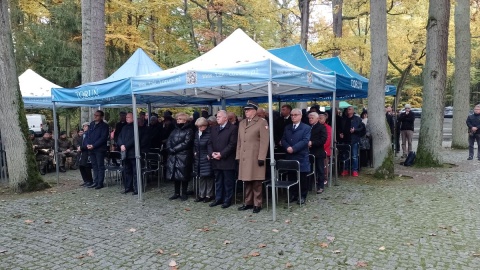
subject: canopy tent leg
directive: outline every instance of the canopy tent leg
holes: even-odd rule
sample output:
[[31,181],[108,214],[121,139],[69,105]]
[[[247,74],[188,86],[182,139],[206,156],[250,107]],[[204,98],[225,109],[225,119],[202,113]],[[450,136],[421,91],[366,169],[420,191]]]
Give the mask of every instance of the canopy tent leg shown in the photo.
[[[272,186],[271,184],[272,196],[272,217],[273,221],[276,221],[276,195],[275,188],[276,190],[275,183],[275,165],[274,152],[275,144],[273,134],[273,109],[272,86],[272,81],[268,81],[268,101],[269,107],[268,105],[269,115],[272,117],[269,117],[269,133],[270,149],[269,147],[270,155],[270,160],[271,180]],[[268,190],[265,191],[268,192]]]
[[[135,147],[136,169],[137,188],[138,194],[138,201],[141,202],[143,201],[143,188],[141,174],[141,162],[139,138],[138,123],[136,117],[134,117],[134,137]],[[135,115],[134,116],[136,116],[137,107],[135,95],[132,92],[132,104],[133,108],[132,108]]]
[[58,127],[56,111],[56,104],[57,103],[53,102],[53,111],[54,129],[54,158],[56,158],[56,164],[55,169],[56,167],[56,171],[57,187],[59,184],[59,168],[58,149]]

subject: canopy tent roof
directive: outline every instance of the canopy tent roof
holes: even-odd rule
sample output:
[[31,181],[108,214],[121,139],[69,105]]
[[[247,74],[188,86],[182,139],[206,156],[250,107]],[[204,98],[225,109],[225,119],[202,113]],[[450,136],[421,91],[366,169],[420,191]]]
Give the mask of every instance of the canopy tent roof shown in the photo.
[[[338,57],[327,58],[317,60],[323,65],[332,70],[337,74],[342,75],[337,77],[337,87],[346,88],[350,87],[355,88],[359,90],[358,94],[354,94],[357,96],[350,98],[366,98],[368,94],[368,79],[362,76],[356,72],[352,69],[344,62]],[[386,85],[385,90],[385,95],[390,96],[396,95],[396,87],[392,85]]]
[[52,107],[51,88],[59,88],[61,87],[51,82],[30,69],[28,69],[18,77],[20,89],[25,108],[48,108]]
[[274,97],[279,96],[319,95],[323,93],[332,93],[335,89],[335,77],[333,72],[327,73],[320,71],[314,72],[297,67],[273,55],[259,45],[241,30],[237,29],[222,42],[210,51],[195,59],[180,66],[152,74],[132,78],[132,91],[140,97],[144,95],[151,95],[169,97],[184,97],[196,100],[200,99],[218,101],[225,99],[227,104],[231,104],[238,100],[248,99],[260,102],[267,102],[268,86],[269,81],[273,82],[272,92]]
[[[140,47],[117,71],[107,78],[96,82],[86,83],[74,88],[56,88],[52,89],[52,95],[53,101],[57,102],[74,103],[79,105],[110,106],[115,106],[130,105],[132,102],[131,82],[130,78],[136,76],[157,72],[162,70]],[[159,97],[153,100],[146,97],[143,99],[139,98],[138,103],[164,103],[180,105],[192,101],[181,97]]]

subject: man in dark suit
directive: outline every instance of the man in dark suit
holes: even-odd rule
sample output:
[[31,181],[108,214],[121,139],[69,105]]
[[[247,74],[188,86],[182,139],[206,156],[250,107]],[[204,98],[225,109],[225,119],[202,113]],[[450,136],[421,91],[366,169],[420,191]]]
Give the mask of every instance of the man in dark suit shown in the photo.
[[104,112],[98,109],[94,114],[94,121],[91,122],[85,139],[91,162],[94,177],[94,181],[92,185],[88,186],[88,188],[92,188],[99,189],[103,188],[104,181],[105,175],[105,166],[104,161],[107,150],[107,142],[109,138],[109,128],[108,124],[103,121]]
[[212,128],[211,133],[211,138],[208,145],[208,154],[211,158],[213,168],[215,176],[215,200],[208,206],[213,207],[222,204],[222,208],[226,208],[230,207],[234,189],[235,181],[235,170],[236,168],[235,159],[238,131],[238,127],[227,120],[227,111],[221,110],[217,112],[217,121],[218,125]]
[[125,168],[124,183],[124,189],[123,194],[126,194],[132,191],[134,195],[138,194],[137,188],[136,169],[135,146],[134,134],[133,113],[129,112],[126,116],[126,125],[122,129],[118,137],[118,144],[120,151],[125,152],[125,157],[124,164]]
[[281,140],[286,126],[288,126],[292,124],[292,120],[290,116],[291,110],[292,112],[292,108],[289,104],[285,104],[281,106],[280,116],[274,123],[274,127],[273,125],[274,131],[274,141],[276,146],[278,146]]
[[327,131],[325,126],[319,122],[319,114],[316,112],[312,112],[308,115],[309,123],[311,126],[311,134],[310,139],[308,143],[310,154],[313,154],[315,157],[316,180],[318,189],[317,194],[323,193],[325,179],[324,160],[326,156],[326,153],[324,149],[324,146],[327,139]]
[[[297,160],[300,164],[300,182],[301,194],[298,193],[296,188],[292,189],[292,194],[291,201],[298,200],[298,204],[305,204],[308,191],[308,184],[307,175],[310,170],[309,153],[308,145],[311,135],[311,127],[301,122],[302,116],[302,111],[299,109],[293,109],[291,112],[292,124],[285,127],[285,130],[281,142],[283,148],[286,152],[286,156],[285,159],[290,160]],[[300,195],[300,198],[297,196]]]

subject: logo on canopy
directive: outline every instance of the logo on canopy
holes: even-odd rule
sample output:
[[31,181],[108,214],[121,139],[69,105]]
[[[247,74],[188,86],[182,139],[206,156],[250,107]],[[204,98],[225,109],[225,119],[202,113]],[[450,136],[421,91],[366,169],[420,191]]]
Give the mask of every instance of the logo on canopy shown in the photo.
[[351,82],[351,87],[357,89],[362,89],[363,85],[363,82],[359,80],[356,80],[352,79]]
[[188,71],[186,74],[186,83],[189,84],[196,84],[197,82],[197,73],[194,71]]

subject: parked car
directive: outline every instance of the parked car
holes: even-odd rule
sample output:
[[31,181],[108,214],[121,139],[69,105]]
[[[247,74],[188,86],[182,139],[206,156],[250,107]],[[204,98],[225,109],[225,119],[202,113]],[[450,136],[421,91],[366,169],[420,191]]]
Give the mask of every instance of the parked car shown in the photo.
[[29,130],[35,131],[34,132],[36,137],[37,136],[43,136],[43,135],[49,128],[48,124],[44,115],[40,114],[27,114],[26,116]]
[[453,107],[451,106],[447,106],[449,107],[445,107],[444,112],[444,118],[453,118]]
[[[421,118],[422,112],[422,108],[411,108],[411,112],[414,112],[415,114],[415,118]],[[401,113],[405,112],[405,109],[403,109],[400,111]]]

